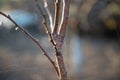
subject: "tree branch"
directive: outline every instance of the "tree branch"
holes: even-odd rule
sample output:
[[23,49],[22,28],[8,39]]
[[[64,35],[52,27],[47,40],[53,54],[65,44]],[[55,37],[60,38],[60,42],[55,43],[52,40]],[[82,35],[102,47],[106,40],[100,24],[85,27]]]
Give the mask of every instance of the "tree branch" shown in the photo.
[[53,32],[53,23],[52,16],[49,10],[47,1],[45,0],[44,1],[44,6],[48,15],[50,23],[51,32]]
[[35,0],[37,8],[38,8],[43,18],[43,23],[45,31],[49,37],[50,40],[49,41],[51,42],[55,49],[55,51],[57,51],[56,47],[56,43],[55,40],[54,40],[52,35],[51,32],[50,32],[46,22],[48,22],[46,20],[46,16],[41,9],[40,5],[38,4],[37,0]]
[[28,32],[23,28],[16,23],[9,15],[7,15],[4,13],[0,11],[1,16],[2,15],[11,21],[15,26],[15,27],[19,29],[27,36],[41,49],[43,53],[43,56],[44,54],[53,66],[55,69],[58,75],[58,70],[55,63],[50,57],[40,44],[37,39],[36,39]]
[[[52,44],[54,49],[55,49],[56,52],[57,50],[56,45],[56,41],[54,40],[52,35],[51,32],[50,32],[46,22],[48,22],[46,20],[46,16],[43,12],[38,2],[36,1],[38,0],[34,0],[36,3],[36,5],[40,12],[43,18],[43,24],[45,31],[49,37],[50,40],[49,40]],[[56,65],[54,65],[56,71],[58,76],[60,75],[58,69]]]
[[59,34],[61,37],[63,41],[65,36],[67,24],[68,20],[69,12],[70,0],[63,0],[63,7],[62,14],[62,18],[59,30]]
[[58,33],[59,21],[59,15],[60,11],[59,13],[60,9],[60,6],[61,0],[56,0],[55,5],[55,12],[54,23],[54,27],[53,34],[57,34]]
[[[49,30],[49,28],[47,24],[47,20],[45,19],[47,19],[45,14],[42,10],[39,4],[38,0],[34,0],[36,4],[36,5],[40,12],[43,18],[43,24],[45,31],[47,34],[49,38],[51,43],[52,43],[52,45],[55,50],[55,52],[56,62],[55,62],[51,59],[47,53],[40,44],[37,39],[36,39],[29,33],[16,23],[10,16],[5,14],[1,12],[0,13],[2,15],[7,18],[12,22],[15,24],[16,28],[20,29],[24,34],[25,32],[25,36],[26,35],[42,50],[44,54],[48,59],[53,66],[56,71],[58,76],[60,80],[66,80],[68,79],[67,76],[66,68],[65,68],[63,56],[62,51],[62,46],[64,39],[66,31],[67,22],[68,20],[69,10],[70,0],[62,0],[63,4],[61,6],[61,0],[56,0],[55,5],[55,11],[54,22],[54,26],[52,21],[52,16],[49,10],[48,5],[46,0],[44,0],[44,5],[47,13],[49,17],[50,23],[50,29],[52,30]],[[62,15],[61,15],[62,17],[60,22],[60,26],[59,24],[60,12],[60,7],[64,8],[62,10]],[[53,28],[54,27],[54,30]]]
[[70,0],[63,0],[63,4],[62,17],[60,26],[58,34],[58,37],[54,37],[56,40],[56,45],[57,49],[56,56],[56,63],[57,63],[60,76],[59,77],[60,80],[67,80],[68,78],[67,77],[67,73],[65,68],[64,61],[62,53],[62,48],[61,50],[62,46],[66,32],[67,23],[68,19],[69,12]]

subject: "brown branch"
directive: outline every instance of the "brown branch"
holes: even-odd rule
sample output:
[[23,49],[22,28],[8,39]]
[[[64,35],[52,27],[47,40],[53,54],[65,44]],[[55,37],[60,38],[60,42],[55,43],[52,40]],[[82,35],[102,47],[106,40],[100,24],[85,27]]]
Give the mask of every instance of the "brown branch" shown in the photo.
[[[46,20],[46,16],[43,12],[38,2],[36,1],[38,0],[35,0],[37,8],[38,8],[43,18],[43,23],[45,31],[49,37],[50,40],[49,40],[52,44],[54,49],[56,50],[54,51],[57,51],[56,44],[55,40],[54,40],[52,35],[51,32],[50,32],[46,22],[48,22]],[[59,76],[59,72],[57,67],[58,66],[54,65],[56,71],[58,76]]]
[[43,18],[43,23],[45,31],[49,37],[50,41],[54,47],[56,52],[57,48],[56,50],[56,44],[55,40],[54,40],[52,35],[51,32],[50,32],[46,22],[48,22],[46,20],[46,16],[43,12],[40,6],[37,1],[38,0],[34,0],[36,1],[36,5],[40,12]]
[[[34,0],[36,4],[36,5],[40,12],[43,18],[43,23],[45,31],[47,34],[49,38],[51,43],[52,43],[53,47],[55,50],[55,52],[56,62],[55,62],[51,59],[47,53],[40,44],[37,39],[36,39],[29,33],[23,28],[16,23],[10,16],[5,14],[1,12],[0,13],[2,15],[7,18],[12,22],[14,23],[17,29],[19,29],[26,35],[42,50],[44,54],[48,59],[53,66],[56,71],[58,76],[60,80],[67,80],[67,74],[66,69],[64,63],[62,52],[62,46],[64,39],[66,31],[67,22],[68,20],[69,10],[70,0],[63,0],[62,9],[63,7],[62,11],[62,15],[61,15],[62,17],[60,22],[60,26],[59,23],[60,13],[61,1],[62,0],[56,0],[55,5],[55,13],[54,20],[54,24],[53,26],[52,20],[52,16],[50,12],[49,11],[48,4],[47,6],[47,2],[48,1],[44,0],[44,5],[47,13],[49,17],[50,22],[51,32],[49,29],[47,24],[47,20],[45,19],[47,19],[45,14],[42,10],[38,2],[38,0]],[[53,28],[54,25],[54,30]]]
[[59,34],[61,37],[63,41],[65,36],[67,24],[68,20],[69,12],[70,0],[63,0],[63,5],[62,18],[59,30]]
[[54,27],[53,34],[57,34],[58,32],[59,23],[59,19],[60,7],[61,0],[56,0],[55,5],[55,12],[54,23]]
[[45,0],[44,1],[44,6],[48,15],[50,23],[51,32],[53,32],[53,23],[52,16],[49,10],[47,1]]
[[48,27],[46,21],[47,23],[46,18],[46,16],[43,12],[38,2],[36,1],[38,0],[35,0],[37,8],[38,8],[43,18],[43,23],[45,31],[49,37],[50,38],[50,42],[55,46],[55,43],[52,37],[52,35]]
[[53,66],[57,72],[58,74],[58,71],[56,67],[56,64],[54,62],[43,48],[40,44],[37,39],[36,39],[28,32],[23,28],[16,23],[10,16],[5,14],[6,13],[0,12],[0,14],[7,18],[8,19],[13,23],[14,23],[15,27],[19,29],[27,36],[41,49],[43,53],[47,58]]
[[[43,12],[40,6],[37,2],[37,0],[35,0],[36,2],[36,4],[43,18],[43,24],[47,34],[48,34],[49,38],[50,38],[50,42],[52,43],[55,50],[56,64],[58,65],[54,67],[57,67],[55,68],[58,74],[59,79],[62,80],[67,80],[67,74],[64,63],[62,52],[62,46],[66,31],[67,22],[69,13],[69,10],[70,0],[63,0],[63,6],[62,6],[63,8],[62,13],[62,17],[60,25],[60,29],[59,26],[59,22],[60,12],[59,13],[61,5],[59,4],[61,4],[61,0],[56,0],[55,5],[55,12],[54,21],[54,25],[53,34],[50,32],[46,22],[47,22],[46,20],[46,16]],[[58,33],[58,29],[59,27],[59,32]],[[48,15],[49,17],[49,14]]]
[[[58,68],[60,76],[59,77],[60,80],[67,80],[67,74],[64,63],[62,52],[62,46],[66,32],[67,23],[68,19],[69,11],[70,0],[63,0],[63,4],[62,17],[60,26],[58,34],[58,37],[54,37],[56,40],[56,45],[57,49],[56,56],[56,61]],[[60,9],[59,7],[58,9]]]

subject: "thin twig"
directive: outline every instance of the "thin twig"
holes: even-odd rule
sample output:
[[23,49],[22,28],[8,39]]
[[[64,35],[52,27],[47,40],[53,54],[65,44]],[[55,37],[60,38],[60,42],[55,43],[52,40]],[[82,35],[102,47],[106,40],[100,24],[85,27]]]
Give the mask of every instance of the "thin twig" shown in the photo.
[[51,32],[53,32],[53,23],[52,16],[48,7],[48,4],[46,0],[44,0],[44,6],[48,15],[50,23]]
[[[43,12],[38,2],[36,1],[38,0],[35,0],[37,8],[38,8],[43,18],[43,23],[45,31],[49,37],[50,41],[54,47],[56,46],[56,42],[55,42],[51,33],[48,27],[46,21],[47,23],[46,18],[46,16]],[[55,49],[56,49],[56,48],[55,47]]]
[[19,29],[27,36],[41,49],[43,53],[47,58],[53,66],[58,73],[57,67],[56,69],[56,64],[55,63],[50,57],[40,44],[37,39],[36,39],[28,32],[23,28],[16,23],[10,16],[5,14],[6,13],[0,12],[0,14],[7,18],[8,19],[12,22],[14,23],[15,27]]
[[61,37],[63,41],[65,36],[67,24],[68,20],[69,12],[70,0],[63,0],[63,7],[62,14],[62,18],[59,30],[59,34]]
[[[43,23],[45,31],[49,37],[50,40],[49,40],[52,44],[54,49],[56,50],[54,51],[57,51],[56,44],[55,40],[54,40],[52,35],[48,27],[46,21],[47,23],[46,18],[46,16],[43,12],[38,2],[36,1],[38,0],[34,0],[36,4],[36,5],[40,12],[43,18]],[[58,76],[59,76],[59,73],[58,68],[55,64],[54,66],[56,71]]]
[[58,32],[59,23],[59,19],[60,7],[61,0],[56,0],[55,5],[55,12],[54,23],[54,27],[53,34],[57,34]]

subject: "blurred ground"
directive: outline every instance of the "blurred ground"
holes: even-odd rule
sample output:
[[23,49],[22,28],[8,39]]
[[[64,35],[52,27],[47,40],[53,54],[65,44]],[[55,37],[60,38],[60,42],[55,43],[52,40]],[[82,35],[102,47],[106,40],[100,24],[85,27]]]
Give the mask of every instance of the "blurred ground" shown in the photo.
[[[63,48],[64,56],[69,78],[71,80],[120,80],[120,39],[119,41],[120,33],[120,5],[119,7],[120,1],[118,0],[75,0],[71,2],[70,15],[69,24],[68,22],[69,27],[65,40]],[[16,32],[14,26],[13,27],[10,31],[10,29],[6,29],[5,26],[1,26],[3,27],[0,27],[0,80],[57,80],[56,74],[54,70],[47,59],[42,55],[42,53],[36,45],[18,29]],[[51,56],[52,58],[53,51],[51,45],[48,40],[47,36],[46,36],[41,24],[41,17],[32,2],[33,1],[23,0],[19,1],[13,0],[1,0],[0,2],[1,6],[0,10],[4,11],[19,10],[23,10],[28,12],[34,15],[38,21],[39,24],[32,25],[30,28],[26,27],[24,28],[26,29],[34,36],[38,39],[41,44],[47,50]],[[51,5],[53,1],[51,0],[50,3]],[[42,5],[41,0],[40,3]],[[50,6],[51,8],[54,6]],[[1,21],[1,17],[0,15],[0,19]],[[53,10],[52,8],[51,11]],[[38,29],[37,31],[35,30]]]

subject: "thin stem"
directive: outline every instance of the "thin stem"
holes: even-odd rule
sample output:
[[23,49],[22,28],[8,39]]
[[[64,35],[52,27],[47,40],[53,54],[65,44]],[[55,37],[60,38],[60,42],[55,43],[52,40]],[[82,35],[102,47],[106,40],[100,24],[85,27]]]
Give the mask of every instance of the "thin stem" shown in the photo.
[[[46,18],[46,16],[43,12],[39,4],[38,3],[37,1],[36,4],[36,5],[40,12],[43,18],[43,23],[45,31],[49,37],[50,41],[55,48],[55,50],[57,50],[55,46],[56,46],[56,44],[55,40],[54,40],[52,35],[48,27],[46,21],[47,23]],[[38,0],[34,0],[36,1]]]
[[58,33],[58,29],[59,25],[58,26],[59,22],[59,19],[60,7],[61,0],[56,0],[55,5],[55,12],[54,23],[54,27],[53,34],[57,34]]
[[[47,23],[46,18],[46,16],[43,12],[38,2],[36,1],[38,0],[35,0],[37,8],[38,8],[43,18],[43,23],[45,31],[49,37],[50,40],[49,40],[52,44],[54,49],[56,50],[54,51],[57,51],[56,44],[55,40],[54,40],[52,35],[48,27],[46,21]],[[57,67],[56,66],[55,64],[54,66],[56,71],[58,76],[59,76],[59,72]]]
[[48,7],[48,4],[46,0],[44,0],[44,6],[48,15],[50,23],[51,32],[53,32],[53,23],[52,16]]
[[65,36],[67,24],[68,20],[69,12],[70,0],[63,0],[63,7],[62,14],[62,18],[59,30],[59,34],[61,37],[63,41]]
[[28,32],[23,28],[16,23],[10,16],[5,14],[6,13],[0,12],[1,16],[2,15],[11,21],[15,26],[15,27],[19,29],[27,36],[41,49],[43,53],[43,56],[44,54],[53,66],[58,73],[57,67],[56,69],[56,64],[54,62],[43,48],[40,44],[37,39],[36,39]]

